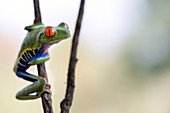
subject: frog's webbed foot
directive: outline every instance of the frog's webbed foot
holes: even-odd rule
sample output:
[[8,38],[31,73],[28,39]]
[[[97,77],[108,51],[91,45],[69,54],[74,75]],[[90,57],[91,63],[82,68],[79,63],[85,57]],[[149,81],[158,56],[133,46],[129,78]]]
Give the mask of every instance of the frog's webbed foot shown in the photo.
[[40,77],[39,76],[39,80],[34,82],[32,83],[34,84],[32,84],[28,86],[27,86],[21,90],[16,94],[16,98],[20,100],[27,100],[36,99],[40,97],[41,97],[41,95],[45,92],[50,93],[51,95],[50,86],[46,81],[44,78]]
[[51,87],[51,85],[47,83],[43,89],[42,91],[37,92],[37,96],[40,97],[44,92],[45,94],[45,92],[50,94],[51,96],[52,94],[52,93],[50,89]]

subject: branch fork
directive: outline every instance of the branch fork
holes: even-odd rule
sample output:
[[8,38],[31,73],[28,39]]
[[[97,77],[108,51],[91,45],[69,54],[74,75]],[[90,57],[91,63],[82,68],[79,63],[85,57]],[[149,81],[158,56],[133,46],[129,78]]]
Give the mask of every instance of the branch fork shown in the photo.
[[[80,5],[79,13],[78,16],[76,24],[75,32],[73,36],[71,51],[70,56],[69,69],[68,67],[67,82],[68,83],[67,85],[65,97],[60,104],[61,112],[62,113],[69,113],[70,108],[72,104],[74,91],[75,87],[75,69],[77,61],[76,54],[77,56],[77,49],[79,37],[81,25],[83,17],[84,9],[85,0],[81,0]],[[46,93],[43,93],[41,97],[42,99],[42,103],[44,111],[44,113],[53,113],[52,102],[52,100],[50,94],[45,92]],[[33,24],[42,23],[41,14],[39,4],[39,0],[33,0],[34,4],[34,10],[35,18]],[[46,78],[48,82],[48,79],[45,67],[45,63],[43,63],[38,65],[37,64],[38,74],[38,75]]]

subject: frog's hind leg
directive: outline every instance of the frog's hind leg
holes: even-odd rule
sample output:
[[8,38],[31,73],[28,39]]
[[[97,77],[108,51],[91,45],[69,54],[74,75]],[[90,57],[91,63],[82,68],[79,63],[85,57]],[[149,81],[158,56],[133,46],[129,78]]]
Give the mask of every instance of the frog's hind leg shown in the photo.
[[33,82],[33,84],[32,84],[28,86],[27,86],[19,91],[16,95],[16,98],[20,100],[24,100],[35,99],[39,98],[44,91],[43,90],[43,89],[45,85],[45,82],[42,78],[41,80]]
[[[37,76],[33,75],[23,71],[20,71],[16,73],[18,76],[26,80],[33,82],[33,84],[29,85],[22,89],[16,94],[16,98],[20,100],[25,100],[36,99],[40,97],[43,92],[47,92],[51,93],[49,89],[46,88],[47,82],[44,78]],[[34,94],[35,93],[37,94]]]

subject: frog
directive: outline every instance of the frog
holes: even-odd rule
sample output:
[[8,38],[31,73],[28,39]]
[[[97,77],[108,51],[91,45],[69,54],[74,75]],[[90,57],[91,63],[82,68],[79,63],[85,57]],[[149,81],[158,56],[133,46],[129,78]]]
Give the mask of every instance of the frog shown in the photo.
[[45,77],[47,76],[40,76],[32,74],[28,72],[27,72],[30,67],[36,65],[43,63],[44,63],[50,59],[49,53],[48,50],[53,44],[57,44],[62,41],[71,37],[71,36],[68,24],[62,22],[57,26],[46,26],[43,24],[39,23],[24,27],[26,28],[24,29],[28,31],[21,45],[21,47],[16,60],[13,70],[17,76],[18,77],[30,82],[32,82],[33,83],[25,87],[16,93],[16,99],[23,100],[30,100],[40,98],[43,93],[45,92],[51,94],[50,85]]

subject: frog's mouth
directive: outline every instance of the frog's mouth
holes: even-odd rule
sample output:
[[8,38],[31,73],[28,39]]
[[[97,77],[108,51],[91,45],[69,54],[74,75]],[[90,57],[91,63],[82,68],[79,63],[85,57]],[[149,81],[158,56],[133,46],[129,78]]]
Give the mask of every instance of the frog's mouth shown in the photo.
[[[68,38],[63,37],[65,38],[54,40],[47,43],[50,45],[55,44],[60,42],[61,41],[66,39]],[[71,37],[69,36],[71,35],[67,36],[65,37]]]
[[56,40],[48,42],[48,44],[52,44],[59,43],[62,39],[58,40]]
[[42,46],[44,49],[45,50],[46,50],[54,44],[58,43],[62,40],[54,40],[56,41],[51,41],[47,43],[43,43]]

